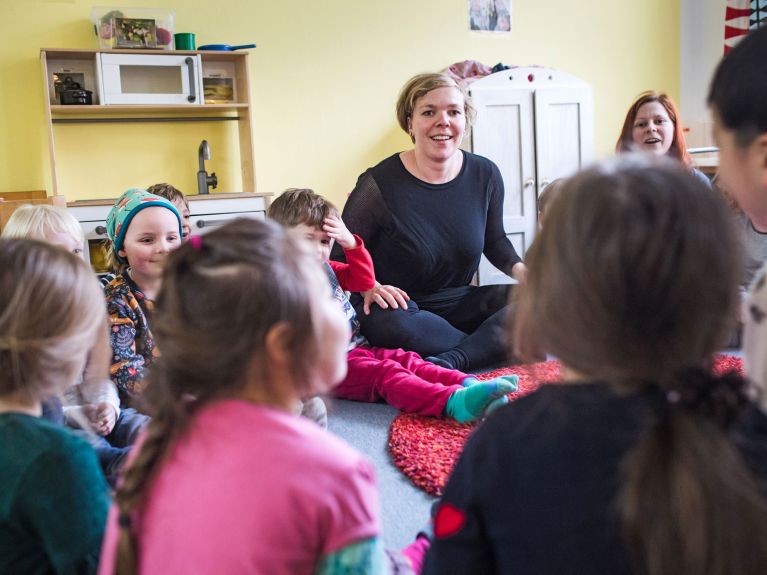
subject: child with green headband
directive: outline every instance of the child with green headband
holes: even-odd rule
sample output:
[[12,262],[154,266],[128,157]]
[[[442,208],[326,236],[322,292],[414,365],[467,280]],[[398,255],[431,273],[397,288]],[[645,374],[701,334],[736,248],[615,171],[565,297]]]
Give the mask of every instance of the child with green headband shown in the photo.
[[117,387],[123,407],[133,405],[143,389],[146,369],[157,355],[149,324],[149,320],[160,285],[164,262],[169,252],[181,245],[182,223],[178,211],[168,200],[134,187],[125,192],[117,201],[107,217],[107,233],[112,245],[112,253],[117,262],[127,267],[104,287],[110,323],[110,337],[112,349],[112,362],[110,374]]

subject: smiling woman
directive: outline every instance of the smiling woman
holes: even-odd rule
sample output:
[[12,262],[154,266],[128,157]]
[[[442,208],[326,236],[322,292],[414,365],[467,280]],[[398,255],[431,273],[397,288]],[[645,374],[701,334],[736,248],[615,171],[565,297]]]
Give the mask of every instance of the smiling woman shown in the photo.
[[[506,358],[506,347],[500,336],[508,311],[508,286],[470,286],[483,252],[496,267],[523,281],[527,270],[505,233],[502,218],[504,187],[498,167],[488,159],[460,150],[460,143],[471,122],[474,111],[464,87],[443,74],[421,74],[410,79],[403,87],[396,106],[397,121],[414,143],[414,148],[391,156],[361,175],[343,210],[343,218],[349,229],[361,237],[372,256],[378,280],[383,284],[353,298],[364,334],[373,346],[414,351],[440,366],[467,371],[499,362]],[[344,256],[338,249],[333,255],[339,260]]]
[[663,92],[647,91],[638,96],[627,112],[619,138],[616,144],[616,152],[621,153],[635,151],[644,152],[659,156],[668,156],[682,162],[692,174],[710,187],[710,182],[704,174],[696,169],[687,149],[683,129],[677,108],[672,98]]

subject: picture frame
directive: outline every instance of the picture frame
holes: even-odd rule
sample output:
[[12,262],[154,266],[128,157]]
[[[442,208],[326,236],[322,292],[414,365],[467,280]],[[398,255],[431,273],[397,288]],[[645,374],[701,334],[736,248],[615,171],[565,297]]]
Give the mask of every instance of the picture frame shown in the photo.
[[120,48],[157,48],[157,43],[156,24],[154,19],[130,18],[114,18],[115,47]]

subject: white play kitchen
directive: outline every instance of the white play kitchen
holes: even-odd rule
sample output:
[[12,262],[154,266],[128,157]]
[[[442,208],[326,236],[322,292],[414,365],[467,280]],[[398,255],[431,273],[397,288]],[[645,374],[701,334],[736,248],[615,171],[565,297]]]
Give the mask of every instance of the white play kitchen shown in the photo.
[[[184,189],[190,204],[193,233],[200,234],[238,216],[264,218],[270,194],[256,192],[252,110],[249,93],[248,52],[244,50],[170,50],[167,46],[162,49],[108,48],[92,49],[42,49],[40,53],[45,90],[45,111],[49,137],[52,196],[74,188],[74,182],[61,183],[57,170],[57,126],[67,126],[67,130],[77,130],[78,126],[103,125],[119,133],[121,127],[140,123],[150,129],[153,137],[163,137],[163,124],[192,124],[196,122],[226,122],[235,124],[239,167],[239,182],[218,182],[220,177],[207,171],[205,163],[217,154],[205,138],[192,143],[197,152],[197,158],[188,158],[196,168],[196,189]],[[105,271],[103,260],[106,216],[115,198],[72,201],[67,204],[83,226],[88,244],[86,255],[99,273]],[[241,190],[234,193],[209,193],[215,189],[229,191],[233,188]],[[168,179],[157,174],[155,184]]]

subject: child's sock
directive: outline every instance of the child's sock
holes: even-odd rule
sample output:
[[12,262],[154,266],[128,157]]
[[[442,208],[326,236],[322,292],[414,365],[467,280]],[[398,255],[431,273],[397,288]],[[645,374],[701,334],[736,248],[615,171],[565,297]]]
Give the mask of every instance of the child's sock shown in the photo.
[[490,404],[517,389],[518,381],[517,375],[499,377],[488,381],[482,381],[457,390],[449,397],[445,410],[445,414],[462,423],[472,421],[484,415]]
[[504,396],[495,400],[490,403],[485,411],[485,416],[488,416],[491,412],[500,407],[509,403],[509,400],[507,396]]
[[480,380],[473,376],[467,376],[460,384],[464,387],[469,387],[478,383],[480,383]]

